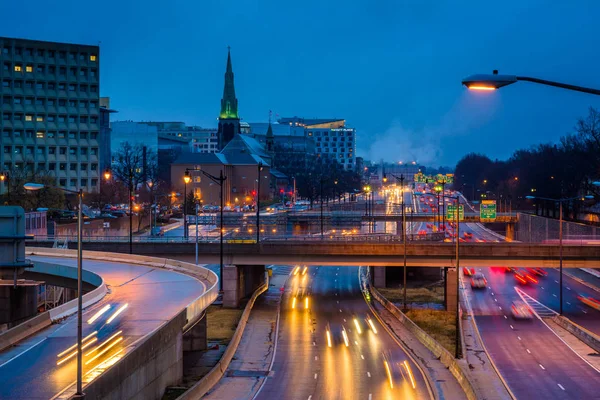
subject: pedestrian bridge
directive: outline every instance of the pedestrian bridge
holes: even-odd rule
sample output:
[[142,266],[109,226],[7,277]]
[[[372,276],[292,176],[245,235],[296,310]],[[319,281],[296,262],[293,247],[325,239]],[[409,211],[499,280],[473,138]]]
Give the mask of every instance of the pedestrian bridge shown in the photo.
[[[224,248],[224,263],[235,265],[255,265],[288,264],[354,266],[358,265],[381,266],[403,266],[404,244],[396,242],[335,242],[313,238],[309,240],[261,241],[258,245],[254,243],[225,243]],[[516,266],[559,267],[560,247],[555,243],[545,244],[506,242],[459,243],[460,266]],[[407,266],[434,267],[446,267],[456,265],[456,245],[452,243],[428,242],[409,242],[406,246]],[[593,268],[600,266],[600,245],[580,244],[568,244],[563,246],[563,268]],[[138,242],[133,244],[133,254],[170,256],[195,254],[195,243],[174,243]],[[198,243],[199,260],[203,263],[219,263],[220,247],[218,242]],[[107,251],[125,253],[129,253],[129,244],[125,242],[83,242],[84,250]]]

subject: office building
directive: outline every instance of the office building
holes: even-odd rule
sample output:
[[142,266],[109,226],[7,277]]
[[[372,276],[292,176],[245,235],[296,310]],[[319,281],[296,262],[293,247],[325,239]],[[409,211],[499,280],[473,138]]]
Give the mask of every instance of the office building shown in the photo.
[[11,173],[31,175],[38,171],[46,171],[56,177],[56,185],[71,190],[82,189],[86,192],[99,191],[103,153],[109,149],[102,147],[104,130],[100,129],[101,118],[108,120],[110,109],[101,110],[99,93],[100,71],[100,55],[98,46],[48,42],[0,37],[0,143],[0,171]]
[[113,155],[119,151],[126,142],[133,147],[140,145],[146,147],[147,150],[157,154],[158,148],[158,128],[142,122],[126,121],[115,121],[111,123],[111,144],[110,148]]

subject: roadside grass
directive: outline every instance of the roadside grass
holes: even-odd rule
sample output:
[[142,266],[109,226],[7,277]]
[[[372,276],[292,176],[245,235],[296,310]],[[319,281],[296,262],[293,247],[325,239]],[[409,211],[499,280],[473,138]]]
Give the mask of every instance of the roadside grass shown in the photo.
[[436,340],[452,354],[455,352],[456,314],[452,312],[427,309],[411,309],[405,313],[407,317]]
[[[443,287],[439,286],[426,288],[407,288],[407,302],[410,303],[416,302],[423,303],[439,303],[443,302],[444,296],[444,292]],[[394,303],[399,303],[403,302],[403,288],[376,288],[380,293],[390,301]]]
[[234,334],[244,309],[230,309],[215,305],[210,305],[207,310],[207,336],[209,341],[219,342],[222,344],[228,344]]

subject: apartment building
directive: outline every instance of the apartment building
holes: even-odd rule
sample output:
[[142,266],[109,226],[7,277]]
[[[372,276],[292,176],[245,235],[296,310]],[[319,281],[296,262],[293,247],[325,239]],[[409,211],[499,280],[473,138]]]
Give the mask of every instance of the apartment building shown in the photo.
[[60,187],[73,190],[82,189],[86,192],[99,191],[104,153],[111,150],[102,145],[105,141],[99,136],[105,132],[100,123],[108,118],[107,110],[101,110],[99,93],[100,71],[100,55],[98,46],[50,42],[0,37],[0,172],[12,174],[32,174],[38,171],[46,171],[56,177],[56,184]]

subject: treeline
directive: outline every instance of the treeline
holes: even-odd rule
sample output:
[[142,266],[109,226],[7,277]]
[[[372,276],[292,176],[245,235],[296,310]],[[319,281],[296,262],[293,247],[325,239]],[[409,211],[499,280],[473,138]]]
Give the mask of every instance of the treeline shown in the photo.
[[[599,188],[591,184],[600,177],[600,112],[594,108],[590,108],[587,116],[578,120],[573,133],[562,137],[557,144],[541,144],[528,149],[517,150],[508,160],[492,160],[484,155],[472,153],[468,154],[459,161],[455,170],[455,188],[462,191],[468,198],[474,197],[478,200],[485,198],[511,201],[514,209],[526,209],[535,206],[545,215],[552,215],[557,206],[556,202],[538,200],[534,201],[526,200],[525,196],[536,196],[556,199],[574,197],[589,194],[599,195]],[[588,206],[590,202],[572,201],[566,205],[566,213],[576,215],[582,207]]]

